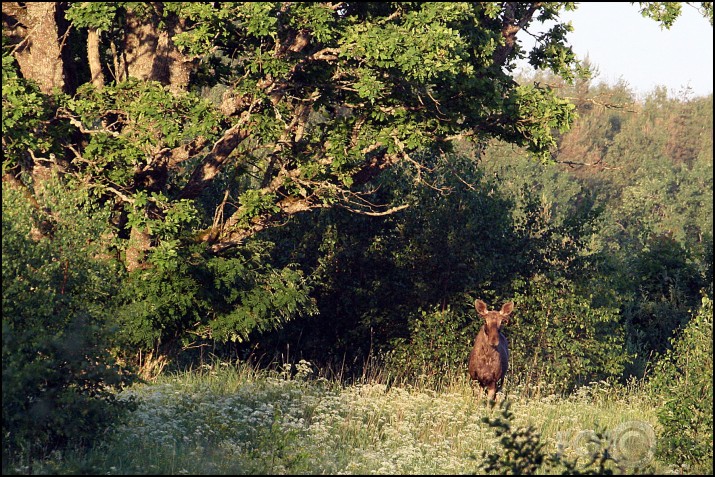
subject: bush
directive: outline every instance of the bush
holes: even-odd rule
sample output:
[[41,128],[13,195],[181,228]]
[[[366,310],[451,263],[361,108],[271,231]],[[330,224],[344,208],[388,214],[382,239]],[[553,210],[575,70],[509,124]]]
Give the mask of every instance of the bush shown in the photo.
[[436,309],[430,313],[421,309],[419,316],[409,320],[410,339],[398,338],[392,341],[394,348],[387,353],[386,367],[408,381],[419,381],[424,384],[433,385],[444,384],[453,377],[456,371],[466,377],[466,361],[475,333],[468,336],[465,322],[471,317],[450,308],[443,310]]
[[664,402],[658,412],[658,417],[663,428],[659,438],[656,452],[663,460],[677,465],[691,473],[713,474],[713,312],[712,299],[703,296],[701,307],[677,339],[672,340],[673,348],[666,353],[658,363],[653,377],[649,383],[652,392]]
[[[116,291],[118,271],[109,262],[93,258],[97,250],[92,244],[98,231],[84,222],[69,194],[57,193],[49,180],[43,189],[51,199],[52,209],[31,207],[19,191],[3,182],[2,205],[2,307],[2,399],[3,467],[15,458],[23,458],[31,462],[53,451],[93,441],[132,406],[131,402],[116,400],[115,391],[132,382],[133,376],[110,355],[112,331],[107,325],[109,319],[106,304]],[[39,232],[35,223],[50,223],[45,234]]]
[[619,323],[618,309],[608,305],[608,298],[603,296],[589,296],[582,287],[569,280],[536,275],[526,283],[514,283],[518,291],[514,294],[515,312],[505,332],[510,342],[510,370],[515,379],[531,389],[541,385],[550,393],[570,392],[577,387],[592,382],[621,376],[625,365],[631,357],[624,351],[624,329]]
[[609,462],[618,463],[611,455],[609,443],[602,433],[597,433],[593,442],[595,449],[592,453],[590,461],[584,464],[580,464],[577,459],[573,461],[568,460],[558,453],[554,454],[547,453],[544,449],[546,445],[542,440],[541,435],[531,426],[514,428],[512,424],[514,415],[509,409],[511,403],[507,400],[500,403],[500,414],[497,418],[483,417],[482,422],[493,428],[501,446],[495,453],[482,452],[483,464],[479,467],[486,473],[496,473],[500,475],[531,475],[545,471],[548,475],[613,475],[613,466]]

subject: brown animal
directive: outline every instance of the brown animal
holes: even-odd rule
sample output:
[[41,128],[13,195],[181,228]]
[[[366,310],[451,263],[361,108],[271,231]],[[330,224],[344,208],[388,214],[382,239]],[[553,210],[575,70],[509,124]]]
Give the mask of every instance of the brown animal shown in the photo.
[[476,299],[475,304],[476,311],[484,318],[485,322],[476,336],[474,341],[474,345],[469,356],[468,370],[471,379],[478,381],[481,386],[487,390],[489,400],[495,400],[496,392],[501,386],[503,378],[507,370],[509,354],[507,340],[501,332],[502,325],[507,324],[514,306],[513,302],[504,303],[500,311],[489,311],[484,301]]

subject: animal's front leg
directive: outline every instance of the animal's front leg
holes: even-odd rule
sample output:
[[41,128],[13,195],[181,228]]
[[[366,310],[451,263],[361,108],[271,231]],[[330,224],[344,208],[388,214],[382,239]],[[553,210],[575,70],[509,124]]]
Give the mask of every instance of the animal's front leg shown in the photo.
[[487,390],[488,398],[493,401],[495,400],[496,392],[496,385],[490,385]]

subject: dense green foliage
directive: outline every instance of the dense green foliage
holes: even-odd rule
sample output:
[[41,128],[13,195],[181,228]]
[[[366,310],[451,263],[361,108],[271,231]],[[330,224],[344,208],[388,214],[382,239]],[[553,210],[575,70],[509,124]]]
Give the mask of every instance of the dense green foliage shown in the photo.
[[[272,245],[257,235],[310,210],[338,207],[371,215],[400,210],[404,204],[387,207],[374,193],[374,179],[391,166],[450,149],[458,138],[478,143],[496,137],[521,146],[545,159],[556,138],[573,120],[573,106],[548,87],[514,82],[510,72],[516,59],[527,57],[534,66],[548,68],[569,79],[583,72],[565,41],[566,26],[559,24],[529,52],[521,50],[515,35],[520,28],[554,19],[572,4],[547,3],[504,8],[500,4],[454,3],[447,6],[434,3],[180,3],[82,2],[51,5],[72,26],[63,41],[47,46],[67,49],[77,59],[87,58],[89,69],[71,69],[64,58],[47,59],[67,76],[63,82],[27,67],[27,55],[42,55],[40,49],[22,50],[23,36],[17,25],[31,26],[35,5],[8,8],[4,26],[3,81],[4,173],[13,175],[32,194],[35,167],[38,163],[59,170],[68,189],[81,187],[94,206],[111,212],[111,229],[104,244],[130,272],[116,308],[129,345],[171,353],[205,338],[220,342],[243,341],[251,331],[271,330],[285,321],[314,312],[301,271],[288,262],[275,270],[262,258]],[[502,22],[519,22],[519,29],[503,33]],[[24,86],[36,79],[42,92]]]
[[116,263],[95,258],[100,250],[93,241],[99,222],[89,221],[74,209],[74,202],[56,180],[48,180],[40,200],[53,206],[56,213],[52,222],[45,216],[42,222],[55,230],[54,240],[32,240],[33,217],[39,215],[16,190],[3,186],[2,233],[2,260],[3,312],[2,337],[3,455],[19,451],[30,457],[42,456],[50,451],[93,441],[99,432],[105,432],[131,406],[131,402],[116,400],[116,392],[134,381],[127,367],[119,365],[110,351],[114,346],[112,321],[105,305],[119,285]]
[[[45,124],[51,115],[47,97],[40,92],[36,85],[18,76],[15,69],[13,57],[5,54],[3,49],[2,82],[2,90],[3,104],[2,111],[3,153],[9,160],[24,156],[28,150],[46,152],[52,140],[47,137]],[[12,164],[3,160],[3,174]]]
[[592,289],[582,289],[585,285],[562,279],[550,280],[543,276],[535,275],[515,295],[515,301],[522,304],[519,315],[510,324],[515,330],[509,336],[514,336],[510,350],[512,354],[511,365],[517,376],[528,388],[562,392],[590,382],[623,377],[624,365],[632,358],[624,350],[625,334],[615,307],[601,304],[610,302],[594,295]]
[[[88,438],[122,414],[112,392],[132,381],[122,363],[144,364],[142,355],[193,366],[209,353],[271,363],[306,359],[344,378],[363,377],[368,366],[383,366],[392,384],[419,382],[437,387],[465,375],[467,355],[480,324],[472,305],[477,297],[494,307],[513,299],[516,311],[505,329],[512,351],[506,390],[521,388],[528,394],[567,394],[594,381],[616,382],[649,375],[657,357],[680,369],[678,344],[696,340],[695,350],[704,351],[691,310],[712,299],[713,221],[712,98],[671,97],[661,88],[638,102],[625,85],[597,85],[567,45],[570,26],[559,22],[559,13],[575,7],[570,3],[438,3],[28,2],[3,6],[3,432],[4,450],[30,456]],[[712,426],[712,411],[705,409],[686,440],[692,452],[667,459],[707,467],[700,424]],[[700,395],[686,395],[662,408],[666,442],[684,417],[680,402],[699,402]],[[669,28],[680,5],[654,2],[640,5],[642,12]],[[668,387],[673,370],[663,363],[655,372],[654,395],[691,391],[693,386]],[[551,19],[556,24],[527,52],[516,35]],[[518,59],[526,59],[540,71],[528,78],[513,75]],[[703,4],[704,14],[712,20],[712,4]],[[39,13],[54,21],[33,23]],[[62,55],[41,56],[56,46]],[[694,388],[712,394],[712,384]]]
[[713,315],[712,299],[703,297],[701,306],[678,338],[673,340],[674,346],[661,359],[654,377],[650,384],[654,389],[654,393],[665,397],[665,403],[659,410],[659,420],[664,428],[658,443],[658,453],[668,462],[676,464],[682,469],[692,472],[713,473],[713,448],[712,444],[713,428]]
[[[597,108],[584,97],[575,130],[564,135],[553,158],[561,163],[584,162],[583,150],[598,154],[600,163],[576,168],[532,163],[524,153],[503,144],[491,144],[478,164],[468,160],[469,149],[454,157],[436,159],[423,169],[396,169],[381,179],[381,193],[390,200],[411,203],[408,209],[386,218],[354,217],[339,211],[327,211],[279,230],[276,260],[299,261],[314,281],[319,316],[288,325],[280,332],[259,339],[279,357],[288,342],[295,355],[340,368],[347,362],[362,366],[369,350],[378,356],[382,351],[395,372],[441,380],[447,370],[464,369],[467,351],[480,324],[471,305],[477,296],[496,306],[510,298],[517,302],[513,320],[505,329],[513,351],[512,381],[564,391],[595,380],[644,375],[652,358],[667,349],[670,337],[689,320],[688,310],[699,303],[701,289],[711,294],[712,272],[712,136],[704,134],[712,125],[711,97],[675,101],[656,90],[639,111]],[[662,128],[658,133],[669,139],[651,152],[661,157],[658,169],[638,138],[657,124],[673,122],[675,114],[679,124],[691,124],[676,134]],[[594,87],[593,97],[633,101],[626,89]],[[691,142],[695,135],[698,145],[680,144],[680,136]],[[673,150],[682,151],[678,163],[670,157]]]
[[276,269],[267,264],[266,244],[254,243],[240,254],[222,260],[212,257],[202,261],[200,248],[175,250],[165,242],[166,248],[158,247],[152,256],[155,268],[134,273],[117,296],[117,319],[121,327],[122,344],[127,349],[150,349],[161,343],[190,345],[196,338],[221,342],[246,340],[249,330],[260,332],[276,329],[295,315],[313,311],[311,300],[300,272],[291,267]]

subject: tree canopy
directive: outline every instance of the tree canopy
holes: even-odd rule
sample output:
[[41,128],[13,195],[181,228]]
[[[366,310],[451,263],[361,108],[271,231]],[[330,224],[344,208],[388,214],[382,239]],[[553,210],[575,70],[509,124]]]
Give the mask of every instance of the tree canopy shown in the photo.
[[[268,2],[218,3],[47,2],[3,5],[3,180],[33,197],[47,174],[59,174],[67,184],[84,192],[88,204],[112,211],[102,239],[111,254],[116,254],[129,272],[145,273],[150,279],[168,270],[173,281],[189,256],[234,260],[246,251],[246,240],[263,230],[280,225],[297,213],[334,206],[369,215],[390,214],[406,205],[387,206],[372,199],[374,178],[401,161],[422,169],[418,154],[448,152],[455,140],[466,138],[478,145],[493,137],[519,145],[545,159],[555,144],[555,132],[566,130],[573,119],[574,106],[541,84],[519,85],[512,76],[516,59],[527,57],[536,68],[548,68],[569,80],[582,72],[565,38],[570,26],[560,23],[539,37],[535,48],[525,52],[517,35],[537,23],[557,19],[561,10],[575,8],[572,3],[272,3]],[[299,277],[284,270],[279,288],[299,287]],[[233,322],[243,335],[261,320],[255,318]],[[172,285],[185,298],[200,280],[196,277],[184,286]],[[236,297],[226,304],[225,314],[236,306]],[[50,222],[54,213],[51,207],[43,209]],[[191,299],[179,308],[189,310]]]
[[[241,341],[252,329],[270,329],[298,314],[315,312],[301,271],[288,262],[275,269],[263,259],[270,246],[262,232],[287,224],[294,215],[317,209],[338,208],[369,216],[384,216],[404,210],[409,201],[380,199],[378,178],[399,163],[417,171],[415,181],[425,180],[434,157],[447,157],[458,142],[481,152],[494,139],[523,148],[541,161],[549,161],[576,115],[576,105],[546,82],[518,82],[513,73],[520,58],[568,82],[588,78],[588,68],[577,60],[566,39],[571,26],[559,20],[561,12],[575,8],[575,3],[245,2],[43,2],[3,4],[3,184],[23,192],[37,210],[34,238],[53,238],[53,225],[63,221],[43,191],[47,180],[56,176],[75,193],[78,207],[90,214],[101,209],[107,218],[91,241],[101,243],[104,257],[119,261],[131,276],[120,294],[131,340],[149,345],[191,334]],[[640,3],[641,12],[669,27],[680,12],[680,3]],[[529,51],[520,39],[531,33],[537,40]],[[531,31],[548,20],[553,26],[539,35]],[[712,18],[712,8],[702,3],[703,14]]]
[[[145,240],[136,247],[141,254],[151,250],[151,221],[185,223],[195,201],[206,199],[216,221],[201,221],[193,239],[207,243],[216,254],[299,211],[335,205],[370,213],[385,213],[358,189],[395,162],[412,159],[414,151],[447,149],[456,137],[471,136],[477,141],[496,136],[545,156],[554,144],[553,132],[569,127],[574,107],[545,87],[517,84],[510,75],[516,59],[528,56],[532,65],[572,78],[579,65],[564,39],[569,27],[560,23],[540,38],[534,51],[524,52],[516,34],[535,23],[557,18],[560,10],[574,5],[555,3],[265,3],[172,3],[86,2],[29,4],[6,11],[5,26],[12,34],[4,52],[13,52],[25,79],[36,80],[44,94],[58,88],[63,92],[39,120],[50,121],[52,138],[15,151],[27,139],[8,125],[4,171],[16,173],[34,164],[33,158],[54,151],[58,167],[91,186],[93,195],[113,201],[123,223],[118,229]],[[65,21],[52,26],[53,36],[38,38],[52,13]],[[50,51],[70,52],[56,57],[48,67],[31,69]],[[130,270],[139,266],[145,257],[133,253],[125,259]],[[89,69],[78,67],[87,57]],[[54,48],[37,48],[50,41]]]

